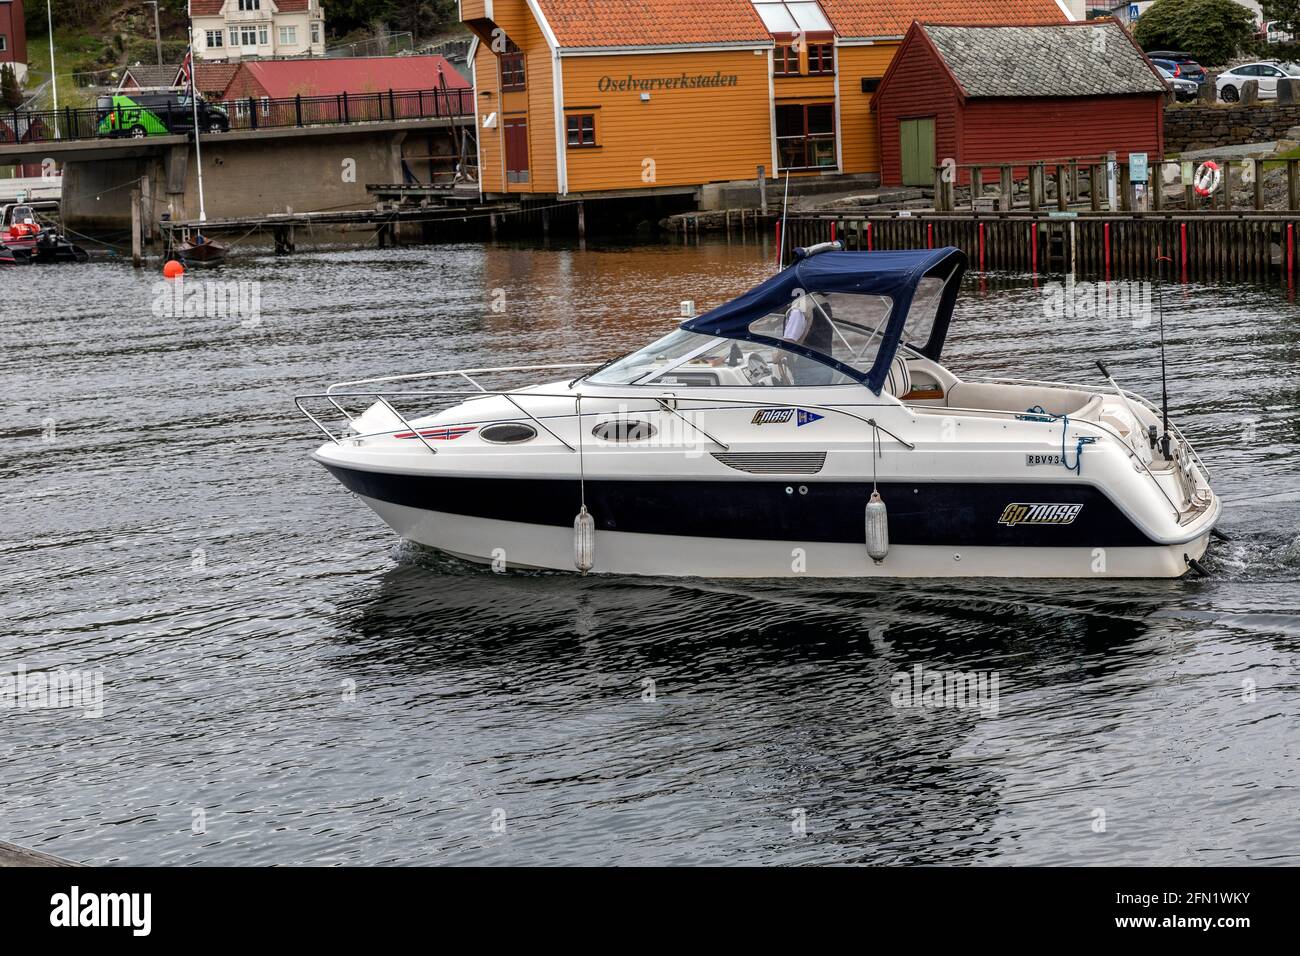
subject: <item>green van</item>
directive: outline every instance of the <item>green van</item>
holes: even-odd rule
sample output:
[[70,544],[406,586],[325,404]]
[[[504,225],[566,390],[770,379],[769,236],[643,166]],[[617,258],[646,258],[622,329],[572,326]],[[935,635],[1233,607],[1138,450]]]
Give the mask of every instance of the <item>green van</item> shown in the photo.
[[[188,134],[194,129],[195,108],[188,94],[173,93],[127,94],[120,93],[101,97],[97,100],[97,136],[142,138],[148,136]],[[229,130],[229,118],[225,109],[199,98],[197,105],[199,128],[208,132],[224,132]]]

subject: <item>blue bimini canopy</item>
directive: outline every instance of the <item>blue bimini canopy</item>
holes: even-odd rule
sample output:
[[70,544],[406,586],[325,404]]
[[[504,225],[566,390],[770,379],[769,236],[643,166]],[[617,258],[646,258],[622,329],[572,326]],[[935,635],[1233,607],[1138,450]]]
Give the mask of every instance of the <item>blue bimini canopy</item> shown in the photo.
[[[917,286],[926,277],[939,278],[945,282],[928,340],[922,348],[913,343],[924,356],[939,360],[967,259],[961,249],[947,247],[938,249],[867,252],[827,251],[810,256],[797,249],[793,265],[736,299],[681,324],[682,330],[766,344],[805,356],[829,366],[862,383],[878,395],[898,349]],[[754,321],[789,308],[794,299],[803,293],[841,293],[888,296],[893,305],[873,366],[865,373],[804,345],[752,332],[750,326]]]

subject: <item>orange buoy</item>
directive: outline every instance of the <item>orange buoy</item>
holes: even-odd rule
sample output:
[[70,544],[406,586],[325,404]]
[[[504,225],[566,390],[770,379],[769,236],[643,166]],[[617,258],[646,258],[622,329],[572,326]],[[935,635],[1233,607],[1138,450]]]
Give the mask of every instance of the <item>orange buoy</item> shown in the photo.
[[173,259],[168,261],[164,264],[163,273],[166,278],[176,278],[184,274],[185,269],[179,261]]

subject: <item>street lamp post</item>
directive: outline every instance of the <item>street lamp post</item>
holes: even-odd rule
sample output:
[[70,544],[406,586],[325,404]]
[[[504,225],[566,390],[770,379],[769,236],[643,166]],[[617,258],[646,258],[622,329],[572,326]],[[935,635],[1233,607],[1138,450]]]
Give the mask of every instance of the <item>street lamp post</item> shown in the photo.
[[145,0],[146,4],[154,6],[155,35],[156,45],[157,64],[160,69],[163,65],[163,59],[159,21],[159,0]]

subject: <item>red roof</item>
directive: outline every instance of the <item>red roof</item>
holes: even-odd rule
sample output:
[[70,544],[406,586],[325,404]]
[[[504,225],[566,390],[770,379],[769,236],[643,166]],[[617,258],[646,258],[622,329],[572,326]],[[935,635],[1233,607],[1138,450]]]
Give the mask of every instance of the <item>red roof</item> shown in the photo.
[[841,37],[900,37],[906,34],[914,20],[935,23],[961,23],[967,25],[1039,25],[1067,22],[1067,17],[1055,0],[819,0]]
[[540,8],[562,47],[641,46],[758,41],[770,41],[770,36],[749,0],[719,0],[706,4],[691,0],[553,0],[539,0]]
[[[538,5],[561,47],[634,47],[689,44],[716,44],[772,40],[751,0],[622,0],[538,0]],[[976,24],[1044,24],[1064,22],[1068,19],[1055,0],[819,0],[837,33],[843,37],[902,37],[914,20]]]
[[437,89],[445,85],[439,78],[439,68],[447,89],[468,89],[470,85],[443,56],[439,55],[342,58],[317,57],[296,59],[243,61],[239,65],[239,75],[229,86],[239,88],[239,96],[250,82],[261,89],[263,95],[273,98],[371,92]]
[[[190,16],[216,16],[220,14],[226,0],[189,0],[189,6]],[[308,10],[308,0],[271,0],[279,12],[302,12]]]

